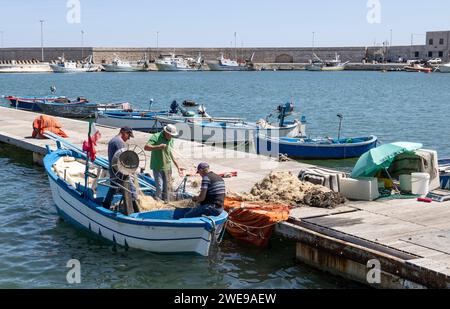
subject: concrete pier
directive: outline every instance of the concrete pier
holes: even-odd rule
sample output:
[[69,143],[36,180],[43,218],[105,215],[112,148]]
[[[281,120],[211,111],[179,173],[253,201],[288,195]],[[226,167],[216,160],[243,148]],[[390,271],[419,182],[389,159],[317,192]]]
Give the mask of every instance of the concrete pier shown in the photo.
[[[328,272],[378,288],[450,288],[450,202],[425,204],[412,199],[404,200],[382,200],[372,202],[350,202],[336,209],[300,208],[292,210],[288,221],[278,224],[276,231],[279,235],[293,239],[297,242],[296,256],[298,261]],[[175,154],[184,167],[191,168],[201,161],[209,162],[215,172],[225,172],[238,171],[238,177],[226,179],[227,188],[232,191],[247,191],[254,185],[273,170],[297,172],[308,165],[292,161],[280,163],[262,156],[237,152],[233,150],[212,147],[186,141],[176,140]],[[0,107],[0,142],[11,144],[34,153],[36,161],[40,161],[45,153],[45,145],[54,143],[48,140],[31,140],[32,122],[39,114]],[[64,130],[69,136],[69,141],[78,146],[87,138],[88,122],[59,118]],[[98,127],[103,135],[97,149],[101,155],[106,155],[107,141],[119,132],[116,128]],[[148,134],[137,132],[132,143],[143,146],[148,138]]]

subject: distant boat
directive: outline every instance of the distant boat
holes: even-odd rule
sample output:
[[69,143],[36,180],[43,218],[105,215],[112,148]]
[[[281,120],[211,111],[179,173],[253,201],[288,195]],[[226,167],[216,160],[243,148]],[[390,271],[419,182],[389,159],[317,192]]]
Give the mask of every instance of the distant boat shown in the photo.
[[142,60],[137,62],[132,63],[134,62],[124,61],[120,60],[117,55],[116,55],[114,59],[111,63],[102,65],[105,71],[108,72],[129,72],[146,71],[147,69],[147,62]]
[[434,70],[432,68],[424,67],[423,65],[416,63],[404,67],[404,71],[409,72],[417,72],[430,73]]
[[336,52],[335,59],[331,60],[326,60],[324,61],[321,59],[315,54],[312,55],[315,57],[315,60],[311,61],[311,64],[308,65],[304,68],[308,71],[343,71],[349,62],[342,63],[340,59],[340,57]]
[[247,71],[251,70],[251,67],[245,63],[239,62],[236,60],[232,60],[228,58],[225,58],[223,53],[221,53],[219,58],[215,61],[207,61],[207,65],[208,65],[211,71]]
[[40,62],[32,60],[33,61],[19,61],[14,60],[6,62],[0,63],[0,73],[51,73],[52,71],[48,62]]
[[284,137],[274,138],[260,133],[256,138],[256,149],[258,154],[277,156],[280,154],[286,155],[291,158],[298,159],[343,159],[359,157],[371,149],[376,147],[378,141],[377,137],[373,136],[356,138],[339,139],[316,139],[296,138]]
[[196,71],[200,70],[201,66],[201,55],[196,61],[192,58],[187,58],[179,55],[171,54],[172,55],[163,56],[155,60],[155,64],[159,71]]
[[92,59],[92,55],[85,59],[82,63],[78,64],[77,62],[68,60],[65,59],[64,54],[63,56],[59,58],[57,62],[54,64],[50,64],[50,66],[55,73],[76,73],[91,72],[95,72],[99,70],[99,66],[94,65]]

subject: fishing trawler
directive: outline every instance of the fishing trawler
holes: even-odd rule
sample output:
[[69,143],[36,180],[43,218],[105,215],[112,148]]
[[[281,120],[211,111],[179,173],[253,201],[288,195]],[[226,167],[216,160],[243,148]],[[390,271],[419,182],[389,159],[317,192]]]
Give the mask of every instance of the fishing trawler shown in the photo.
[[97,66],[93,63],[93,59],[92,54],[80,63],[74,62],[76,61],[66,60],[63,53],[63,56],[58,58],[57,62],[53,64],[49,64],[54,73],[78,73],[91,72],[95,72],[99,70],[99,66]]
[[148,66],[147,61],[143,60],[141,60],[136,62],[122,61],[116,54],[114,59],[111,63],[107,64],[103,64],[103,67],[106,72],[129,72],[146,71]]
[[237,60],[233,60],[229,58],[225,58],[223,53],[221,53],[219,58],[217,60],[213,61],[207,61],[207,64],[211,71],[247,71],[251,70],[251,67],[244,62],[238,62]]
[[179,55],[172,54],[170,55],[163,55],[158,59],[155,60],[155,64],[159,71],[196,71],[200,70],[201,66],[201,56],[199,56],[197,60]]
[[325,60],[325,61],[320,58],[314,53],[313,55],[315,59],[311,61],[311,63],[304,68],[308,71],[343,71],[349,62],[342,63],[340,59],[340,57],[336,52],[335,57],[335,59],[329,60]]

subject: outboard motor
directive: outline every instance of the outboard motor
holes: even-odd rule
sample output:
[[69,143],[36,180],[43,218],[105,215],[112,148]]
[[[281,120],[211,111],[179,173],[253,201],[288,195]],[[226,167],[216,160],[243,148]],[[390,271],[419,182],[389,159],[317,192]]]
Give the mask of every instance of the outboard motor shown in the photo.
[[178,114],[179,110],[180,112],[180,107],[176,100],[175,100],[171,103],[170,108],[170,109],[169,113],[174,114]]
[[277,109],[278,113],[279,113],[278,117],[279,121],[279,126],[282,127],[284,126],[284,122],[285,118],[293,113],[294,109],[294,104],[289,102],[284,105],[279,105]]
[[198,110],[198,114],[202,117],[206,118],[210,118],[210,116],[206,113],[206,109],[204,105],[200,105],[202,106],[199,106]]

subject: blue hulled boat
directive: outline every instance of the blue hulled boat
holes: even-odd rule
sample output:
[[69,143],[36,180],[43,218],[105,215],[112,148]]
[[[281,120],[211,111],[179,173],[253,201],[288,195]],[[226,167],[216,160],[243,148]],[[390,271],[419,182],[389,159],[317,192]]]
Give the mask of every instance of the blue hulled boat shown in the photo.
[[342,159],[359,157],[366,152],[377,146],[378,138],[375,136],[352,138],[342,139],[319,139],[297,138],[282,137],[276,138],[259,134],[256,139],[256,150],[258,154],[268,155],[276,157],[282,154],[292,158],[301,159]]
[[17,109],[36,112],[40,112],[42,111],[40,107],[39,107],[37,103],[39,102],[48,101],[50,102],[55,100],[59,98],[58,96],[46,96],[40,97],[26,96],[20,97],[12,96],[8,96],[4,98],[10,102],[10,106]]

